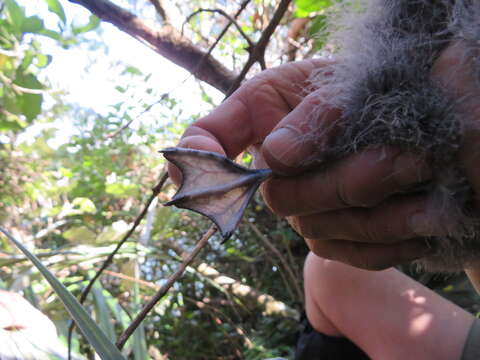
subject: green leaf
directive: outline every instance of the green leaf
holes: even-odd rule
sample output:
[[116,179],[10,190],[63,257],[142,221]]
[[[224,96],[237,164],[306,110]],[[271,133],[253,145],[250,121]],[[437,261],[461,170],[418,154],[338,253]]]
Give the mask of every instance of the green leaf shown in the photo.
[[17,30],[20,30],[23,22],[25,18],[25,14],[23,8],[18,5],[14,0],[5,0],[4,4],[5,4],[8,14],[10,22]]
[[21,25],[21,26],[20,30],[24,33],[38,33],[45,28],[42,20],[39,17],[35,16],[30,16],[32,17],[25,18]]
[[95,244],[96,237],[95,233],[85,226],[77,226],[69,229],[62,233],[62,236],[69,241],[73,243],[90,244]]
[[47,3],[49,11],[56,14],[65,25],[66,22],[66,18],[64,10],[62,6],[58,0],[43,0]]
[[41,54],[37,54],[36,57],[37,60],[35,65],[39,68],[43,68],[47,66],[51,63],[52,59],[52,56],[50,55]]
[[309,35],[313,38],[314,42],[313,44],[313,48],[317,51],[321,50],[324,46],[327,40],[329,34],[326,30],[327,20],[327,16],[322,14],[315,17],[315,19],[311,22],[311,26],[309,30]]
[[[37,116],[41,113],[41,108],[43,97],[41,94],[33,94],[26,92],[17,96],[16,102],[19,109],[24,114],[28,121],[31,121]],[[14,83],[24,88],[29,89],[37,90],[43,88],[43,84],[39,82],[37,78],[33,74],[27,73],[23,73],[17,70],[17,74]]]
[[[148,360],[148,353],[146,343],[146,338],[144,325],[142,322],[133,334],[133,348],[134,356],[135,360]],[[134,304],[139,310],[141,307],[141,302],[139,294],[139,288],[138,283],[134,283],[134,294],[133,298]]]
[[97,282],[94,286],[92,290],[94,298],[95,316],[96,321],[98,322],[100,327],[113,342],[115,339],[115,334],[114,327],[112,323],[112,319],[109,308],[107,304],[106,297],[104,296],[102,287]]
[[127,74],[137,75],[141,75],[143,74],[140,69],[136,68],[138,67],[131,66],[127,66],[123,72],[122,71],[122,75]]
[[125,358],[118,349],[108,338],[102,330],[98,327],[85,310],[65,287],[40,261],[36,256],[29,251],[18,241],[2,228],[0,228],[0,231],[31,261],[49,283],[52,287],[63,303],[73,319],[88,341],[103,360],[120,360]]
[[58,32],[52,31],[54,30],[46,29],[45,28],[38,32],[38,34],[48,37],[52,39],[60,42],[63,40],[62,35]]
[[30,66],[35,55],[33,51],[27,50],[25,53],[24,57],[21,64],[20,65],[21,70],[25,71]]
[[107,243],[113,243],[121,240],[124,234],[127,233],[130,227],[125,221],[119,220],[106,227],[98,236],[96,239],[96,243],[100,244]]
[[308,17],[312,13],[320,11],[326,9],[332,5],[332,0],[295,0],[296,7],[295,16],[298,17]]
[[98,27],[100,23],[100,19],[94,15],[90,15],[89,22],[85,25],[77,27],[72,27],[72,33],[76,35],[90,31]]
[[73,199],[72,204],[73,209],[74,209],[80,214],[86,213],[95,214],[97,210],[95,205],[93,201],[88,198],[80,197],[76,197],[78,198]]

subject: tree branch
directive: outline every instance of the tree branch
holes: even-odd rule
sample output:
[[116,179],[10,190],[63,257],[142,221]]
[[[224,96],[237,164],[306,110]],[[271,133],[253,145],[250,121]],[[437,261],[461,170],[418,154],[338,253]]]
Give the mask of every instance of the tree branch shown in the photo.
[[220,9],[206,9],[202,8],[197,10],[188,16],[184,23],[188,23],[191,19],[193,17],[202,12],[217,13],[221,14],[224,17],[228,20],[229,20],[229,27],[231,23],[232,24],[236,27],[241,36],[243,37],[250,47],[254,46],[253,42],[247,34],[243,31],[241,27],[236,21],[236,15],[234,19],[228,14],[224,11]]
[[191,72],[198,67],[197,65],[205,56],[205,60],[200,71],[196,71],[195,75],[198,79],[206,82],[224,93],[226,93],[233,83],[236,75],[228,69],[210,55],[206,56],[205,52],[197,47],[172,26],[167,24],[158,30],[151,29],[139,18],[135,15],[107,0],[69,0],[70,2],[78,4],[86,8],[102,20],[111,23],[122,31],[127,33],[136,39],[142,42],[167,59]]
[[155,7],[155,9],[159,16],[163,19],[165,23],[170,24],[170,19],[169,15],[168,15],[162,0],[149,0],[151,4]]
[[251,50],[249,58],[241,72],[234,81],[232,85],[228,90],[226,97],[230,96],[240,85],[244,79],[246,75],[255,62],[259,62],[264,69],[265,65],[265,61],[264,58],[265,50],[276,28],[280,22],[287,10],[292,0],[282,0],[278,6],[270,22],[265,29],[262,34],[259,40],[256,44]]
[[212,226],[204,235],[191,252],[186,257],[179,267],[175,272],[160,289],[150,300],[119,338],[116,344],[119,349],[121,350],[129,338],[148,314],[158,302],[168,291],[173,285],[182,275],[187,267],[195,258],[204,247],[208,244],[208,240],[214,235],[217,230],[216,226]]
[[238,298],[242,299],[246,304],[247,308],[252,309],[260,307],[263,308],[264,314],[268,316],[277,315],[294,319],[299,319],[299,314],[297,310],[288,306],[288,305],[283,302],[276,299],[272,296],[261,292],[238,280],[232,278],[224,274],[219,273],[216,269],[205,263],[201,263],[196,269],[197,272],[203,276],[210,279],[215,283],[230,292]]

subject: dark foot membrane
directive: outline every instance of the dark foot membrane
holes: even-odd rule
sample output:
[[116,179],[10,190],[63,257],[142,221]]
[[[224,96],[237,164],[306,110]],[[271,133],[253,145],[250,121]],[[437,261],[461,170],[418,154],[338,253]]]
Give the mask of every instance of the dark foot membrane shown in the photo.
[[[362,2],[361,7],[339,8],[342,20],[335,16],[335,24],[331,25],[331,38],[334,45],[336,62],[320,70],[312,80],[312,87],[325,89],[324,101],[343,112],[335,126],[327,127],[322,120],[321,110],[307,119],[311,131],[306,140],[317,142],[318,153],[305,161],[326,164],[367,147],[393,146],[409,153],[428,154],[434,170],[434,176],[426,191],[433,212],[446,224],[449,236],[428,238],[429,243],[436,250],[434,255],[419,261],[419,265],[434,271],[447,271],[458,270],[480,257],[480,224],[471,210],[473,192],[464,175],[457,166],[458,152],[464,133],[476,125],[466,122],[458,110],[465,98],[452,98],[440,84],[431,79],[432,66],[442,50],[453,40],[463,40],[469,49],[469,60],[480,70],[480,56],[476,56],[480,41],[480,2],[475,0],[371,0]],[[327,131],[335,131],[334,141],[327,144],[318,141]],[[480,79],[478,72],[474,78]]]

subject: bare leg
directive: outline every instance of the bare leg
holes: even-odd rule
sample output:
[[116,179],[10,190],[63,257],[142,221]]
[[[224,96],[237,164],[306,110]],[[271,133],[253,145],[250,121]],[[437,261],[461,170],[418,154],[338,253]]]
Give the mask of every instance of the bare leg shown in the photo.
[[472,315],[401,273],[394,269],[372,272],[351,267],[341,263],[323,259],[311,253],[307,258],[304,270],[307,317],[316,330],[327,335],[347,337],[359,346],[374,360],[402,360],[406,359],[437,360],[453,360],[460,359],[467,336],[474,319]]

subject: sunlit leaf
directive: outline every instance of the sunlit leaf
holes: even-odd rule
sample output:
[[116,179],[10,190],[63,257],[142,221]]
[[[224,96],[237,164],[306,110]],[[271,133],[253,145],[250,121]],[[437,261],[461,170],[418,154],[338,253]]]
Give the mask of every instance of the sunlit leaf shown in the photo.
[[21,252],[25,254],[29,259],[42,274],[52,287],[88,341],[103,360],[119,360],[125,358],[114,344],[108,338],[105,334],[95,323],[84,309],[73,296],[55,276],[42,264],[38,258],[7,232],[0,227],[0,230]]
[[98,27],[100,23],[100,19],[94,15],[90,15],[89,20],[89,21],[86,25],[75,27],[73,27],[72,32],[76,35],[87,32],[93,30]]
[[4,3],[6,7],[8,15],[9,15],[10,23],[19,31],[25,18],[25,14],[24,11],[15,1],[11,0],[5,0]]
[[24,33],[37,33],[41,31],[44,27],[43,22],[39,17],[35,16],[30,16],[32,17],[25,18],[21,25],[21,31]]
[[62,236],[73,243],[90,244],[94,244],[96,241],[96,234],[85,226],[77,226],[69,229],[63,232]]
[[110,312],[103,291],[102,287],[97,282],[92,289],[94,299],[95,313],[95,318],[100,327],[105,333],[109,338],[110,340],[115,341],[115,333]]
[[52,56],[43,54],[37,54],[36,57],[37,60],[35,65],[39,68],[42,68],[47,66],[51,63],[52,59]]
[[[132,346],[135,360],[149,360],[148,352],[147,349],[145,332],[145,328],[143,323],[138,327],[133,334]],[[136,309],[137,312],[142,308],[142,304],[140,298],[140,293],[139,286],[137,282],[135,282],[133,288],[133,305]]]
[[64,10],[62,6],[59,1],[60,0],[43,0],[47,3],[49,11],[56,14],[65,25],[66,22],[66,18]]
[[122,74],[126,74],[126,73],[134,75],[142,75],[142,74],[141,70],[134,66],[127,66],[123,72],[122,73]]
[[123,236],[129,229],[129,225],[123,220],[119,220],[106,227],[99,235],[95,241],[99,244],[116,242],[120,240]]
[[32,74],[19,72],[17,70],[17,74],[14,83],[19,86],[23,88],[27,89],[17,96],[17,104],[22,113],[26,117],[28,121],[31,121],[38,116],[41,112],[43,98],[42,94],[30,93],[28,91],[29,89],[34,90],[38,90],[44,87],[42,83]]
[[59,42],[63,40],[62,35],[58,32],[48,29],[43,28],[40,32],[37,33],[39,34],[50,38]]
[[85,198],[81,197],[77,197],[72,201],[72,205],[74,209],[79,211],[82,213],[89,213],[94,214],[96,211],[96,207],[92,200]]
[[296,7],[295,14],[296,17],[308,17],[312,13],[320,11],[325,9],[332,5],[332,0],[295,0]]

